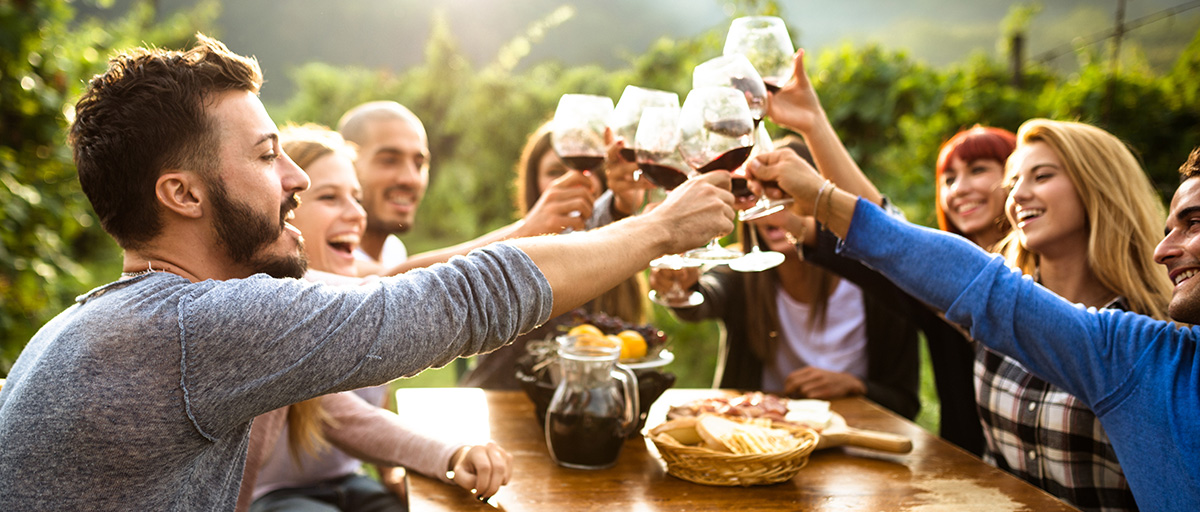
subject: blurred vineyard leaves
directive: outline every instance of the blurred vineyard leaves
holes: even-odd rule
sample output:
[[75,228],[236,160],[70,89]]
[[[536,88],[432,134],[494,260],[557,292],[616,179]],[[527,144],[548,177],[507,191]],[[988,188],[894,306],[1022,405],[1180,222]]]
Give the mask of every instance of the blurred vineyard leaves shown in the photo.
[[[65,144],[67,123],[87,78],[103,70],[111,50],[147,43],[170,47],[184,47],[194,31],[214,21],[220,5],[207,1],[167,20],[155,22],[153,10],[146,4],[139,5],[116,23],[76,22],[70,2],[60,0],[0,1],[0,109],[0,365],[0,373],[5,375],[22,347],[43,324],[74,301],[74,297],[115,277],[120,271],[119,250],[101,228],[78,185],[69,147]],[[92,2],[103,8],[110,2]]]

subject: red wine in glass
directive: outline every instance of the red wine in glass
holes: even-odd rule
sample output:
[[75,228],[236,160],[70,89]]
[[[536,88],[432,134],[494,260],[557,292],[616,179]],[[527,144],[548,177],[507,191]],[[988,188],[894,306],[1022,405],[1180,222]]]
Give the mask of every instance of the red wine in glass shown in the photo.
[[718,170],[732,171],[741,166],[749,156],[753,146],[744,146],[727,151],[707,164],[697,169],[698,173],[705,173]]
[[643,161],[638,163],[639,168],[642,172],[642,176],[648,180],[653,184],[669,191],[686,182],[688,178],[685,172],[673,166],[653,163]]
[[773,82],[769,82],[764,79],[764,84],[768,91],[773,94],[778,92],[781,87]]
[[628,162],[632,162],[636,161],[636,153],[634,149],[630,147],[625,147],[620,150],[620,154],[623,159]]
[[604,160],[604,156],[581,155],[583,156],[560,156],[561,159],[569,168],[582,171],[586,171],[594,169],[600,166]]

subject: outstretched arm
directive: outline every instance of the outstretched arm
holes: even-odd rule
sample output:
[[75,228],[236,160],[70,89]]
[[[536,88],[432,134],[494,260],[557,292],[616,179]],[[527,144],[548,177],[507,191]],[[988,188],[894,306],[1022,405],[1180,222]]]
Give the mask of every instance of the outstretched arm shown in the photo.
[[882,204],[883,196],[861,170],[848,152],[834,129],[820,103],[819,99],[805,70],[804,63],[805,52],[802,48],[797,52],[794,63],[794,77],[777,92],[772,94],[767,115],[776,123],[796,131],[802,135],[821,173],[835,184],[851,193],[862,197],[876,204]]
[[410,257],[399,265],[390,269],[368,269],[364,274],[380,273],[384,275],[393,275],[447,261],[452,257],[466,254],[473,250],[491,243],[508,239],[558,233],[567,228],[583,230],[585,220],[592,215],[592,181],[579,171],[571,171],[557,179],[542,193],[525,218],[469,241],[449,247],[421,253]]

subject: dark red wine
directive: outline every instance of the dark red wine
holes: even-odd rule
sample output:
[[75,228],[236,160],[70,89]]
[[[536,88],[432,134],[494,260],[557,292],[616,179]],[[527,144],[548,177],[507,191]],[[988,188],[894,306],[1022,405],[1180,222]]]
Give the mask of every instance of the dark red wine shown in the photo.
[[710,132],[731,138],[737,138],[750,135],[754,128],[753,123],[742,119],[727,119],[710,122],[705,122],[704,128]]
[[735,176],[731,180],[731,192],[735,197],[740,198],[754,197],[753,193],[749,188],[747,179]]
[[780,86],[776,85],[772,82],[768,82],[764,80],[764,84],[767,90],[771,93],[776,93],[780,90]]
[[736,169],[744,163],[752,150],[752,146],[745,146],[728,151],[697,170],[702,173],[718,170],[724,170],[731,171]]
[[638,165],[643,174],[643,176],[653,184],[670,191],[687,181],[687,176],[685,172],[677,168],[670,166],[643,162],[639,162]]
[[547,417],[547,435],[548,447],[557,461],[561,464],[594,468],[608,467],[615,463],[625,439],[619,418],[594,416],[585,414],[565,414],[550,412]]
[[636,153],[634,149],[627,147],[620,149],[620,156],[628,162],[632,162],[636,161]]
[[569,167],[573,169],[583,171],[595,169],[601,165],[604,160],[603,156],[589,156],[560,156],[561,160]]

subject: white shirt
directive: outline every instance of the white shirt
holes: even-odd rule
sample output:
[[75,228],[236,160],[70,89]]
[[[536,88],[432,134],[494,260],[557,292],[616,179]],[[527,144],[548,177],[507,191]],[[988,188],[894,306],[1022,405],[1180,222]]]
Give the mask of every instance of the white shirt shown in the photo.
[[385,269],[390,269],[399,265],[407,260],[407,252],[406,247],[402,241],[394,235],[389,235],[385,240],[381,252],[380,259],[377,261],[361,249],[361,247],[355,249],[354,256],[357,260],[378,263]]
[[860,379],[865,379],[867,371],[866,329],[861,288],[841,278],[829,299],[824,324],[816,322],[809,324],[810,305],[796,301],[781,286],[777,286],[776,305],[780,320],[781,340],[774,360],[764,363],[762,386],[766,390],[783,390],[786,377],[792,372],[809,365],[824,370],[851,374]]

